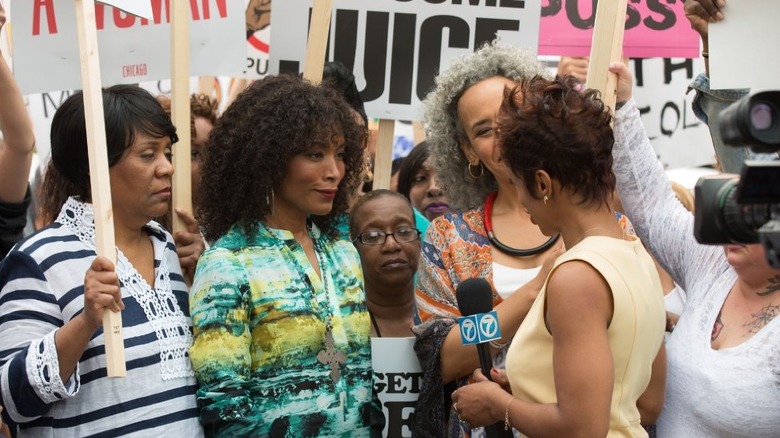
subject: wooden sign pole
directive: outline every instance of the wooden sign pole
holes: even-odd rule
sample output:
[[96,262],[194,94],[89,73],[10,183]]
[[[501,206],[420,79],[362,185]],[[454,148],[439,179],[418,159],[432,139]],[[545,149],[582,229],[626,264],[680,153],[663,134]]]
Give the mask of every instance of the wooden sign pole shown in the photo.
[[[173,157],[174,174],[172,191],[173,199],[173,207],[192,212],[191,177],[191,127],[190,86],[189,82],[190,70],[190,43],[189,32],[191,11],[189,1],[171,1],[171,63],[172,95],[171,99],[172,121],[177,128],[178,141],[175,146]],[[186,231],[186,224],[172,211],[173,225],[173,232]]]
[[616,101],[617,81],[617,75],[608,71],[610,63],[622,60],[622,48],[627,4],[627,0],[598,0],[592,42],[586,86],[600,91],[602,99],[609,108],[614,109]]
[[[89,155],[89,162],[92,202],[94,210],[96,254],[108,258],[116,267],[116,252],[107,150],[107,146],[99,61],[94,0],[76,0],[76,12],[81,65],[83,94]],[[103,324],[107,373],[109,377],[126,377],[126,368],[124,350],[121,313],[105,310]]]
[[391,119],[380,119],[377,137],[377,141],[376,154],[374,166],[374,178],[372,186],[373,189],[389,189],[390,187],[394,131],[395,121]]
[[305,57],[304,66],[303,78],[315,84],[321,83],[324,69],[325,57],[329,32],[333,0],[314,0],[313,8],[307,44],[306,59]]

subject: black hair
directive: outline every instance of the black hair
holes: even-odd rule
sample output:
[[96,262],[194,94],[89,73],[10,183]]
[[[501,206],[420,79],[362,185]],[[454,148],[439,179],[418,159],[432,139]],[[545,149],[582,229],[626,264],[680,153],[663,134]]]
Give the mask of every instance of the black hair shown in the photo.
[[406,157],[400,157],[393,159],[391,163],[391,175],[395,175],[396,173],[400,171],[401,166],[405,160]]
[[414,179],[419,170],[430,156],[430,149],[426,141],[423,141],[415,146],[402,162],[399,171],[397,191],[410,200],[410,195],[411,189],[414,183]]
[[392,190],[382,189],[378,189],[367,193],[360,197],[351,208],[349,223],[350,234],[350,238],[354,239],[358,234],[356,219],[358,212],[362,209],[364,205],[373,200],[385,197],[395,197],[403,200],[406,206],[408,206],[413,222],[415,218],[414,210],[408,199],[401,194]]
[[237,97],[218,120],[210,135],[204,152],[200,196],[199,217],[207,241],[216,240],[236,225],[248,234],[271,213],[270,195],[284,180],[288,164],[295,156],[304,152],[320,139],[342,134],[345,142],[344,158],[345,174],[339,185],[331,212],[323,216],[311,216],[311,220],[328,235],[336,236],[338,219],[347,209],[349,195],[355,192],[361,174],[363,153],[367,140],[367,129],[357,122],[350,108],[338,92],[331,87],[314,85],[295,75],[284,74],[276,76],[269,76],[254,82]]
[[327,82],[337,90],[344,98],[351,108],[358,112],[367,126],[368,120],[365,110],[364,103],[358,91],[353,73],[342,63],[338,61],[325,63],[323,74],[323,82]]
[[[52,120],[50,135],[51,145],[51,162],[45,176],[41,192],[43,196],[41,207],[45,218],[50,220],[54,218],[69,196],[77,196],[86,201],[91,199],[86,119],[83,93],[78,91],[66,99],[56,112]],[[136,86],[126,85],[116,85],[102,90],[106,140],[109,168],[117,163],[133,144],[138,133],[142,133],[156,138],[169,137],[174,144],[178,139],[175,127],[159,102],[147,91]]]

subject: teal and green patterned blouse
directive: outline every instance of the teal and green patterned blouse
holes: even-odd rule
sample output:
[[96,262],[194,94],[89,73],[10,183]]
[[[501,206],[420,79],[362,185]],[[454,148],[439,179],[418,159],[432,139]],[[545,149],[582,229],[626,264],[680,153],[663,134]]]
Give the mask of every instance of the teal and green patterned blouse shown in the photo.
[[[372,412],[372,384],[370,322],[365,300],[359,256],[350,241],[330,239],[311,224],[311,235],[319,251],[321,271],[326,283],[320,279],[302,248],[288,231],[268,228],[261,224],[250,237],[235,227],[203,254],[198,264],[191,295],[191,312],[196,335],[190,353],[200,387],[198,391],[200,417],[208,435],[222,437],[369,436]],[[338,353],[333,355],[339,362],[326,360],[326,322],[329,318],[332,322],[332,340]]]

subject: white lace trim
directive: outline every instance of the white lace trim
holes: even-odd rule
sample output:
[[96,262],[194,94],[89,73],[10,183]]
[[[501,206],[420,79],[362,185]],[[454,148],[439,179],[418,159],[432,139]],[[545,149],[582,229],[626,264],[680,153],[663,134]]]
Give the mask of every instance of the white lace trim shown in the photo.
[[[164,380],[195,376],[187,353],[193,341],[188,321],[179,307],[172,291],[167,258],[164,253],[160,254],[160,264],[157,270],[154,289],[146,282],[117,247],[117,274],[122,285],[140,305],[156,334],[160,347],[161,375]],[[91,205],[71,197],[65,204],[56,221],[70,228],[84,245],[95,251],[94,213]],[[154,230],[162,232],[162,230],[150,224]]]
[[79,388],[78,363],[71,379],[75,383],[70,385],[70,390],[65,386],[61,379],[58,358],[54,336],[56,332],[52,331],[42,339],[37,341],[32,342],[28,348],[28,366],[27,373],[36,386],[38,394],[45,403],[50,404],[71,397],[77,393]]

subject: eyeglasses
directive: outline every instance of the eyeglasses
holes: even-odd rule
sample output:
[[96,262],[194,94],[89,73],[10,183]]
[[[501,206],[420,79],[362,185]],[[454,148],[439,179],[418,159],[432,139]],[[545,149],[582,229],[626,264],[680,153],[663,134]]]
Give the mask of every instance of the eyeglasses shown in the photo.
[[400,228],[392,233],[387,233],[380,231],[372,231],[361,233],[352,240],[353,243],[359,241],[363,244],[368,245],[380,245],[384,244],[388,236],[393,236],[397,243],[405,243],[414,241],[419,239],[421,233],[419,230],[412,228]]

